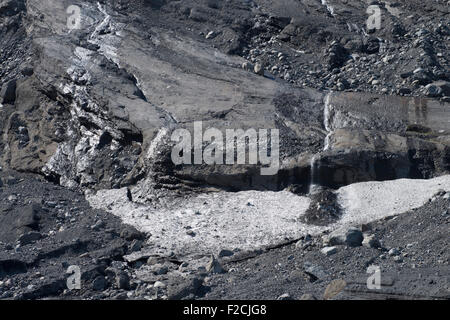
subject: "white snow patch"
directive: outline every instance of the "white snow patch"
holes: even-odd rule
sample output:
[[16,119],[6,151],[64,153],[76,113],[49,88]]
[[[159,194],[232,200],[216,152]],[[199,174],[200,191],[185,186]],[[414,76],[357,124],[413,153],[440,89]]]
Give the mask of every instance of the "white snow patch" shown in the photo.
[[[345,211],[341,219],[336,223],[327,227],[317,227],[302,223],[298,220],[306,211],[310,204],[310,198],[295,195],[289,192],[245,191],[235,193],[220,192],[188,196],[178,199],[167,200],[167,204],[149,205],[136,204],[128,200],[126,188],[115,190],[105,190],[86,196],[93,208],[105,209],[141,231],[151,234],[149,242],[154,254],[166,255],[171,251],[181,256],[216,253],[221,249],[254,250],[278,245],[290,240],[295,240],[306,234],[317,235],[326,230],[331,231],[345,229],[394,215],[403,213],[423,205],[436,193],[440,190],[450,191],[450,175],[428,180],[412,180],[404,179],[392,181],[358,183],[338,189],[338,200]],[[189,235],[192,231],[196,236]]]
[[346,212],[338,223],[342,227],[366,223],[405,212],[422,206],[435,194],[440,190],[450,191],[450,175],[440,177],[428,180],[404,179],[380,182],[368,182],[353,184],[342,188],[338,190],[338,200]]
[[[166,207],[156,208],[149,206],[137,205],[127,200],[126,189],[101,191],[95,195],[88,195],[87,199],[94,208],[106,208],[114,214],[122,218],[123,222],[134,226],[139,230],[151,234],[150,242],[155,245],[155,253],[166,253],[172,251],[180,255],[216,253],[219,249],[228,249],[253,250],[299,238],[303,234],[313,231],[319,232],[321,228],[308,226],[299,222],[300,215],[304,213],[309,206],[310,200],[306,197],[301,197],[285,191],[275,192],[244,191],[235,193],[223,192],[204,194],[190,197],[181,201],[175,201]],[[188,235],[190,231],[194,232],[196,236]]]

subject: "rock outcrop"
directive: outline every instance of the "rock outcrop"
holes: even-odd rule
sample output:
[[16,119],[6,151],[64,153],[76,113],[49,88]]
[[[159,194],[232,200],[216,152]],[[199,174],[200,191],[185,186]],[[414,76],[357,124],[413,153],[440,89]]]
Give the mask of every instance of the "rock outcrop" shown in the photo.
[[[17,25],[21,28],[7,30],[5,36],[12,41],[1,43],[10,56],[27,61],[20,74],[14,74],[16,68],[2,78],[2,164],[15,170],[39,173],[67,187],[117,188],[141,182],[169,189],[214,186],[231,190],[261,189],[280,190],[293,185],[306,192],[316,166],[318,184],[335,187],[361,181],[407,178],[428,178],[448,172],[449,145],[448,104],[422,98],[404,98],[362,93],[331,93],[298,87],[295,82],[285,80],[266,66],[270,61],[261,58],[268,49],[253,49],[251,58],[244,54],[257,39],[272,36],[268,47],[281,46],[278,61],[296,63],[290,56],[307,30],[293,17],[284,16],[290,6],[305,15],[304,5],[287,1],[279,6],[261,1],[257,16],[251,11],[253,4],[235,5],[226,10],[219,6],[191,6],[173,2],[120,4],[107,1],[79,2],[80,16],[79,29],[68,24],[73,17],[66,11],[70,3],[46,1],[2,2],[2,22]],[[259,167],[242,165],[191,166],[187,165],[175,166],[170,162],[171,133],[178,128],[192,129],[194,121],[202,121],[204,130],[211,126],[222,131],[228,129],[280,129],[280,171],[274,176],[260,176]],[[350,37],[345,44],[336,42],[346,24],[340,19],[349,14],[338,4],[331,4],[333,15],[340,23],[328,31],[321,30],[318,43],[310,37],[313,50],[321,50],[330,42],[326,57],[332,70],[348,67],[347,57],[359,50],[368,57],[383,56],[380,51],[349,45],[357,40]],[[212,16],[225,24],[232,13],[243,18],[212,37],[200,38],[191,31],[174,30],[189,20],[194,31],[209,24]],[[385,50],[395,50],[399,36],[390,35],[386,27],[379,32]],[[241,69],[247,57],[270,72],[264,77]],[[323,16],[323,7],[318,6],[309,17],[312,26],[324,26],[331,17]],[[445,30],[438,26],[432,35],[445,37]],[[278,33],[285,36],[280,45],[275,39]],[[265,11],[278,12],[275,16],[265,17]],[[396,16],[386,11],[387,19],[397,20]],[[434,42],[427,37],[429,53]],[[420,40],[431,32],[420,31]],[[445,94],[445,83],[436,85]],[[358,32],[359,39],[371,40]],[[174,18],[171,26],[164,22]],[[233,41],[237,47],[228,47]],[[144,12],[150,17],[143,20]]]

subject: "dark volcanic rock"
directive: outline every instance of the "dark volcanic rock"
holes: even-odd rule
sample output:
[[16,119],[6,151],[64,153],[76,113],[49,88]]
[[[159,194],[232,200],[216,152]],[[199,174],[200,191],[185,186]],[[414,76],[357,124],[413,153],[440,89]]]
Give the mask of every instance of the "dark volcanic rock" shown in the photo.
[[348,246],[352,247],[356,247],[361,246],[364,238],[362,233],[361,230],[360,230],[356,228],[352,228],[348,230],[345,235],[345,242]]
[[311,195],[311,202],[310,206],[306,212],[301,218],[301,220],[308,224],[319,225],[327,225],[337,221],[340,217],[342,213],[342,210],[337,202],[337,197],[332,191],[328,190],[321,190],[316,192]]
[[172,279],[169,283],[168,292],[168,298],[171,300],[178,300],[186,298],[192,298],[196,294],[197,294],[199,289],[201,288],[204,280],[198,277],[193,277],[191,276],[186,279],[180,278],[176,278]]

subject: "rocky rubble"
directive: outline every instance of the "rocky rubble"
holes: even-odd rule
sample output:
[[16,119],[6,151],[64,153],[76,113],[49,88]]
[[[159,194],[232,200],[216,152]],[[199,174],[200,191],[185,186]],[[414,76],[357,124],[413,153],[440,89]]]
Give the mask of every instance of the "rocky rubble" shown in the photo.
[[[205,295],[204,299],[276,299],[282,295],[288,295],[293,299],[334,299],[338,300],[359,299],[449,299],[448,277],[449,265],[449,253],[447,244],[449,211],[448,193],[440,192],[435,196],[429,198],[429,202],[421,207],[394,217],[389,217],[371,223],[358,226],[360,240],[363,229],[365,236],[363,245],[351,246],[340,243],[333,247],[324,247],[320,236],[306,236],[296,244],[274,249],[251,259],[231,261],[226,265],[230,271],[225,275],[216,276],[207,283],[212,289]],[[373,291],[367,287],[367,280],[370,275],[367,271],[370,265],[381,269],[381,288]],[[381,245],[371,246],[364,246],[367,237],[378,240]]]
[[[0,223],[2,227],[0,239],[0,299],[144,299],[179,299],[195,295],[201,295],[203,279],[208,273],[206,260],[204,273],[192,272],[187,263],[178,260],[176,256],[160,257],[151,257],[139,255],[135,258],[130,258],[142,249],[135,245],[141,242],[144,251],[148,245],[145,241],[145,235],[103,211],[92,209],[80,193],[68,190],[25,174],[10,172],[0,172],[1,179],[4,183],[0,193],[1,213]],[[81,281],[79,290],[69,290],[68,283],[71,274],[68,270],[70,266],[76,266],[80,268]],[[215,259],[212,272],[221,272],[219,264]]]
[[[382,22],[379,30],[375,29],[368,30],[362,15],[369,5],[363,1],[353,1],[342,4],[338,1],[332,1],[333,15],[325,15],[320,1],[306,1],[300,2],[286,1],[283,9],[279,9],[275,14],[286,14],[286,18],[274,15],[272,6],[264,1],[260,8],[266,12],[254,18],[253,30],[265,30],[263,34],[255,32],[248,46],[241,51],[250,62],[262,62],[267,70],[276,76],[298,85],[338,91],[357,91],[387,94],[397,94],[437,96],[447,100],[445,92],[426,90],[427,85],[434,81],[448,81],[448,47],[449,32],[445,16],[448,11],[444,0],[432,9],[433,15],[426,13],[417,13],[416,7],[421,5],[417,1],[398,2],[393,11],[388,2],[382,1],[371,3],[380,7],[382,16]],[[290,19],[287,7],[298,13]]]

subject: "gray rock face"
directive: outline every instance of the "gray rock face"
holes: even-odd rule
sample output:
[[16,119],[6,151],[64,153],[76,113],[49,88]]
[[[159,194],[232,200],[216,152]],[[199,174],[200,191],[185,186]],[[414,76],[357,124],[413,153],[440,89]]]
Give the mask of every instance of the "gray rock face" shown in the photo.
[[[174,189],[193,188],[208,185],[235,190],[252,189],[280,190],[292,185],[306,193],[311,180],[311,156],[317,154],[317,184],[336,187],[359,181],[395,179],[404,177],[427,178],[448,172],[448,123],[442,120],[448,115],[448,108],[431,101],[351,93],[335,93],[326,102],[323,83],[309,73],[307,79],[294,70],[308,59],[329,61],[325,84],[332,79],[343,88],[353,86],[340,73],[354,74],[351,63],[359,61],[356,56],[371,59],[388,45],[393,35],[383,29],[378,36],[386,38],[384,43],[371,36],[359,43],[352,25],[349,30],[346,14],[361,9],[347,8],[341,4],[333,4],[333,17],[340,22],[318,35],[312,26],[324,24],[330,19],[319,2],[311,5],[317,9],[304,21],[289,18],[290,12],[304,12],[305,5],[285,1],[281,4],[260,3],[261,7],[278,14],[270,18],[253,14],[248,6],[228,12],[219,7],[187,6],[165,3],[143,7],[138,4],[116,6],[107,1],[97,6],[90,2],[80,8],[84,18],[81,30],[68,31],[66,7],[49,1],[7,2],[3,7],[8,16],[24,9],[28,18],[14,22],[28,30],[35,56],[23,43],[17,43],[30,60],[32,72],[21,73],[17,80],[15,108],[4,108],[0,125],[2,132],[2,164],[18,170],[44,173],[50,179],[68,187],[117,188],[146,181],[142,194],[152,187]],[[203,120],[204,128],[233,129],[279,129],[281,164],[278,174],[266,177],[259,175],[259,167],[242,165],[191,166],[187,165],[174,166],[170,159],[173,143],[169,138],[175,129],[191,128],[196,120]],[[185,23],[180,17],[189,17],[196,28],[202,24],[221,23],[236,15],[245,18],[232,28],[226,27],[208,39],[200,38],[179,27],[174,35],[172,29]],[[264,32],[268,40],[280,34],[283,42],[281,50],[258,47]],[[300,46],[306,41],[311,41],[311,54],[295,53],[290,45]],[[428,32],[417,34],[424,52],[431,52]],[[388,80],[375,75],[363,82],[376,87]],[[431,129],[429,134],[409,130],[411,125],[421,125]],[[145,14],[150,18],[141,23],[127,23]],[[256,37],[249,37],[249,30],[259,30]],[[385,62],[397,59],[382,53]],[[302,83],[321,90],[299,88]],[[263,78],[264,69],[275,73]],[[2,88],[12,88],[9,80]],[[385,21],[388,26],[392,23],[390,16]],[[210,25],[208,32],[219,29]],[[426,66],[419,67],[428,75]],[[241,69],[247,70],[256,69],[256,74]],[[428,78],[438,80],[433,73]],[[8,100],[14,102],[8,90]],[[270,48],[274,41],[267,41]],[[336,90],[334,85],[326,88]]]

